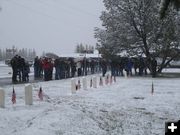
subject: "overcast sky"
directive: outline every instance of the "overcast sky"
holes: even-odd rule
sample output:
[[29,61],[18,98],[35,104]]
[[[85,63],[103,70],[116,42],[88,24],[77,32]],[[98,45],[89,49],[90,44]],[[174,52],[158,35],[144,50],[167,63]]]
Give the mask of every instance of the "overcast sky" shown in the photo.
[[41,51],[58,53],[58,54],[74,52],[77,43],[89,44],[90,45],[95,45],[96,41],[94,38],[94,27],[101,27],[101,22],[99,18],[101,12],[104,8],[102,0],[0,0],[0,5],[2,9],[0,13],[0,48],[9,48],[14,45],[19,48],[33,48],[37,50],[38,54],[43,53]]

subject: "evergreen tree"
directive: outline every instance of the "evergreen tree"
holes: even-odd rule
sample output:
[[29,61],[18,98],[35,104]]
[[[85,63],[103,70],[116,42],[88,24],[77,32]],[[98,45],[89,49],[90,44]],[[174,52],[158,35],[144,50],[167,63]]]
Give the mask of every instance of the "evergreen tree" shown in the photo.
[[170,12],[167,17],[163,20],[159,20],[159,14],[160,0],[132,0],[134,1],[126,0],[104,0],[104,4],[106,8],[106,10],[102,12],[101,19],[103,23],[104,29],[95,28],[95,36],[98,42],[101,46],[99,49],[100,51],[105,57],[110,58],[125,51],[131,56],[136,55],[136,56],[141,55],[145,55],[147,58],[149,63],[152,61],[149,61],[155,57],[161,57],[162,61],[159,67],[158,71],[161,72],[163,68],[167,66],[174,58],[178,57],[179,53],[178,48],[179,50],[180,44],[180,37],[178,36],[180,33],[180,29],[178,26],[180,23],[179,15],[178,17],[175,12]]
[[84,53],[85,48],[84,47],[82,43],[80,45],[80,52],[78,53]]
[[75,52],[78,53],[80,53],[80,46],[81,45],[77,44]]
[[45,53],[47,52],[43,51],[42,56],[43,57],[47,54]]
[[77,43],[76,50],[75,52],[78,53],[93,53],[94,51],[94,47],[91,45],[86,45],[88,44],[83,45],[82,43],[78,44]]

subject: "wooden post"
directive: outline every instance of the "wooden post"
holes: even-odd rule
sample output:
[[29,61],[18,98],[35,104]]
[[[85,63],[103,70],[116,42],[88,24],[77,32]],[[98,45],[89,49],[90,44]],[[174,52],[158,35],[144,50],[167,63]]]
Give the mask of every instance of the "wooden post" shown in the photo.
[[103,86],[103,80],[101,76],[100,77],[99,85],[102,86]]

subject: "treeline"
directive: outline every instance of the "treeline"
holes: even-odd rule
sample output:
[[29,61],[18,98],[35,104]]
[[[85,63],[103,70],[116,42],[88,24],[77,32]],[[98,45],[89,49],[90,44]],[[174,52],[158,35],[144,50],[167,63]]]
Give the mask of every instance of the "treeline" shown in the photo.
[[93,53],[94,51],[94,46],[80,43],[81,44],[77,44],[75,49],[75,53]]
[[8,48],[4,49],[0,48],[0,60],[4,60],[11,59],[14,55],[18,54],[19,55],[27,60],[32,60],[36,57],[36,53],[35,49],[31,49],[25,48],[19,49],[13,46],[12,48]]

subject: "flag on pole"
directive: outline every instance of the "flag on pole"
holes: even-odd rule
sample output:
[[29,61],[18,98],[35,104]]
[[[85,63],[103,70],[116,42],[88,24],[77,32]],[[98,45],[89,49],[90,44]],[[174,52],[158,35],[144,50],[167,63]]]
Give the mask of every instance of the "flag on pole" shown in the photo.
[[107,77],[108,85],[110,82],[110,77],[108,73]]
[[112,75],[110,78],[110,85],[111,85],[113,80],[112,79]]
[[78,84],[76,84],[76,92],[78,89]]
[[107,81],[106,79],[107,82],[107,86],[109,83],[109,75],[107,75]]
[[102,86],[103,86],[103,81],[101,76],[100,79],[99,85]]
[[43,96],[42,87],[40,87],[38,94],[39,99],[42,101],[43,100]]
[[81,87],[81,84],[79,79],[78,81],[78,89],[82,88]]
[[154,85],[152,81],[152,86],[151,93],[153,96],[154,92]]
[[90,87],[92,87],[92,79],[91,77],[90,83]]
[[12,98],[12,103],[15,104],[16,102],[16,94],[14,89],[14,85],[13,87]]

